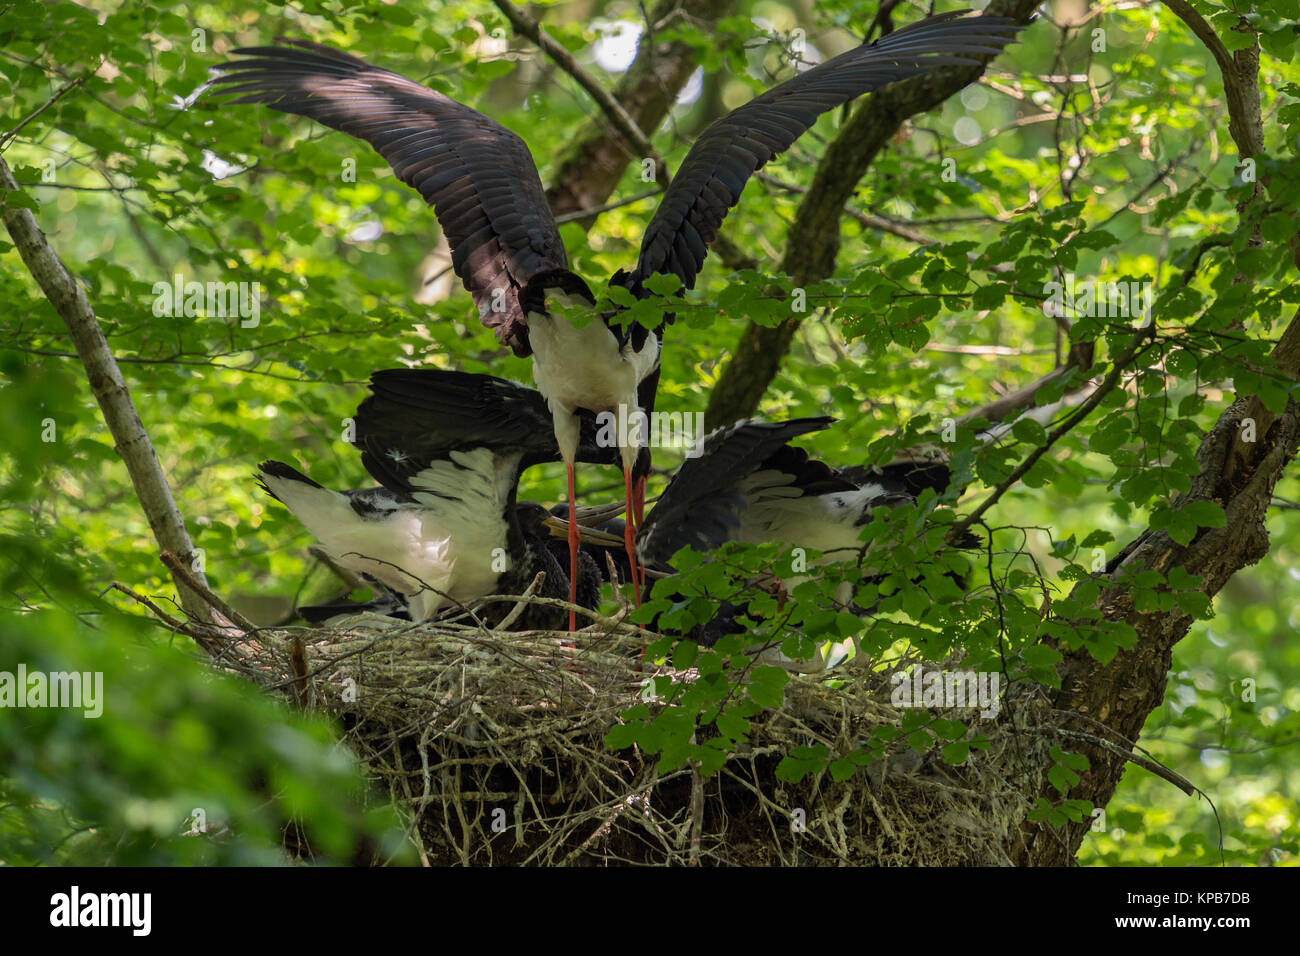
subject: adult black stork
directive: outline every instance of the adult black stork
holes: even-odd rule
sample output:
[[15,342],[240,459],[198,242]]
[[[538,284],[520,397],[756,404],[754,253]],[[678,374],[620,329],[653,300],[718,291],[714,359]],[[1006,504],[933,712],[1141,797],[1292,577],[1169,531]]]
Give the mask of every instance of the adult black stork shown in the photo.
[[[554,433],[568,473],[568,499],[575,502],[574,466],[579,441],[578,410],[630,414],[653,409],[663,329],[621,324],[612,313],[579,327],[548,310],[551,302],[588,308],[596,303],[587,283],[572,271],[535,164],[523,140],[490,118],[436,91],[346,53],[305,40],[283,40],[284,45],[237,49],[247,59],[220,64],[213,84],[234,103],[261,103],[279,111],[303,115],[368,142],[433,208],[451,247],[453,268],[475,301],[482,322],[519,356],[533,355],[534,379],[549,403]],[[683,289],[693,288],[710,244],[753,173],[790,146],[826,112],[872,90],[943,66],[975,64],[974,56],[999,54],[1021,28],[1010,17],[964,17],[965,10],[929,17],[831,59],[784,82],[711,123],[692,146],[644,232],[637,263],[631,272],[620,270],[609,280],[641,299],[650,296],[644,281],[656,274],[677,275]],[[619,439],[625,482],[625,512],[639,520],[649,459],[635,430]],[[629,522],[624,546],[635,570],[634,531]],[[570,536],[570,578],[576,578],[578,539]]]

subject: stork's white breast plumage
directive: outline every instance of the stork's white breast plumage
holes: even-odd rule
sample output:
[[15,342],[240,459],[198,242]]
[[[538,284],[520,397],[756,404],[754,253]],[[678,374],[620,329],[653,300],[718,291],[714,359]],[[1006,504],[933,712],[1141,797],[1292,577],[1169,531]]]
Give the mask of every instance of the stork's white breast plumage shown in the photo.
[[[870,482],[855,490],[815,495],[803,494],[800,488],[792,484],[793,477],[780,471],[765,470],[752,473],[741,484],[748,507],[742,516],[738,540],[755,543],[774,541],[821,552],[821,556],[812,562],[814,566],[855,558],[862,547],[860,518],[879,500],[882,504],[889,496],[887,489]],[[835,599],[843,607],[848,607],[853,597],[853,585],[844,580],[836,588]],[[807,579],[810,575],[793,575],[782,579],[783,586],[790,590]]]
[[[528,313],[529,341],[534,353],[533,372],[536,385],[546,399],[554,417],[557,439],[566,458],[571,460],[578,441],[578,422],[572,417],[579,407],[595,412],[616,411],[622,404],[629,415],[638,408],[637,387],[653,370],[659,359],[659,343],[655,333],[648,333],[641,350],[634,349],[630,341],[620,348],[617,337],[598,316],[579,329],[563,317],[537,313]],[[585,305],[579,298],[556,293],[552,297],[567,307]],[[625,465],[630,465],[636,449],[624,453]]]

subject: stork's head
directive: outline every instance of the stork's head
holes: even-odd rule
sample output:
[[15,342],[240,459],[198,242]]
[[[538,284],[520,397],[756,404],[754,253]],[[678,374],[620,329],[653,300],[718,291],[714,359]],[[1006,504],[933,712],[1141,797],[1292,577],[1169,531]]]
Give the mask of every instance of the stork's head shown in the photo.
[[521,527],[532,536],[548,536],[548,528],[557,528],[560,530],[549,532],[557,535],[563,532],[563,528],[555,518],[552,513],[539,503],[528,501],[523,501],[515,503],[515,515]]
[[552,538],[567,537],[567,522],[555,516],[540,504],[530,501],[518,501],[506,512],[508,532],[507,547],[514,561],[530,550],[545,549]]

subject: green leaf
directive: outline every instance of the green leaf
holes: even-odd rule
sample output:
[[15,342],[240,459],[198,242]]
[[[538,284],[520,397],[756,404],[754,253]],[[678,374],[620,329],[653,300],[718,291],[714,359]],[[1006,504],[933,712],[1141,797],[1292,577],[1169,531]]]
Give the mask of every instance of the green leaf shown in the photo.
[[1224,527],[1226,523],[1226,515],[1222,507],[1217,502],[1203,500],[1187,502],[1183,507],[1182,512],[1199,527],[1213,528]]
[[1080,547],[1084,549],[1096,548],[1115,540],[1113,535],[1109,532],[1102,529],[1096,529],[1088,534],[1080,543]]
[[39,210],[39,205],[36,200],[20,189],[14,190],[0,190],[0,209],[20,209]]
[[1055,764],[1048,772],[1048,780],[1060,793],[1065,794],[1080,781],[1079,775],[1061,764]]
[[1186,511],[1169,512],[1169,523],[1166,530],[1170,537],[1178,544],[1184,546],[1188,545],[1195,536],[1197,531],[1197,524]]
[[632,724],[616,724],[607,731],[604,740],[605,746],[611,750],[622,750],[633,746],[637,741],[637,736],[640,726]]
[[970,745],[963,741],[949,743],[942,748],[942,756],[945,762],[951,765],[958,765],[964,763],[969,755],[970,749]]
[[1219,32],[1221,41],[1226,49],[1231,52],[1237,50],[1248,49],[1255,46],[1255,36],[1253,32],[1241,32],[1230,30]]
[[1036,446],[1046,445],[1047,440],[1047,434],[1044,428],[1036,421],[1030,418],[1021,418],[1014,423],[1011,433],[1020,440]]
[[729,711],[719,715],[715,720],[715,724],[720,732],[732,738],[737,739],[744,738],[750,731],[750,722],[733,711]]
[[1021,658],[1028,664],[1038,667],[1052,667],[1064,660],[1063,655],[1056,649],[1047,645],[1035,644],[1023,648],[1020,652]]
[[682,640],[676,644],[673,654],[673,668],[679,671],[687,670],[694,665],[699,654],[699,646],[694,640]]
[[673,273],[656,273],[645,278],[643,284],[650,291],[662,296],[670,296],[682,289],[682,283],[680,277]]
[[856,766],[853,761],[847,758],[841,758],[832,762],[829,767],[832,777],[836,782],[842,782],[852,777],[856,769]]
[[746,688],[749,698],[761,707],[780,707],[784,700],[784,688],[789,679],[789,674],[781,668],[772,666],[761,666],[754,669],[751,684]]
[[972,308],[979,310],[992,310],[998,308],[1005,301],[1008,291],[1006,285],[999,283],[991,283],[975,290],[972,296]]

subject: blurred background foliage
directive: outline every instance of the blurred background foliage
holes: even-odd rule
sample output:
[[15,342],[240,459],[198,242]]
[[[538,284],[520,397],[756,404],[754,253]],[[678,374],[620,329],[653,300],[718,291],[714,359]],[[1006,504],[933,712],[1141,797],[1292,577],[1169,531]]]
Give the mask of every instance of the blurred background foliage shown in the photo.
[[[413,302],[420,265],[439,240],[435,217],[374,153],[346,136],[264,109],[194,100],[210,66],[238,47],[299,35],[338,46],[478,107],[522,135],[547,181],[575,128],[597,109],[573,81],[538,54],[487,0],[138,3],[131,1],[0,3],[0,133],[12,128],[72,80],[83,83],[28,124],[4,152],[53,245],[85,287],[129,383],[214,588],[265,622],[336,587],[308,555],[306,533],[253,486],[252,468],[267,456],[292,461],[328,487],[359,487],[368,480],[342,434],[373,369],[427,363],[531,381],[528,364],[501,351],[458,284],[427,306]],[[996,533],[993,571],[969,600],[966,620],[987,619],[991,592],[1016,597],[1028,615],[1001,635],[1015,646],[1034,641],[1040,586],[1064,596],[1085,539],[1117,548],[1142,530],[1186,479],[1187,456],[1239,386],[1285,389],[1242,377],[1261,354],[1213,334],[1244,309],[1246,336],[1267,340],[1298,301],[1285,256],[1243,257],[1237,203],[1243,196],[1214,60],[1162,5],[1058,1],[979,82],[906,129],[861,180],[852,208],[899,222],[933,243],[919,243],[845,215],[837,276],[808,292],[810,312],[760,411],[767,418],[834,413],[842,422],[805,443],[833,465],[871,462],[1055,368],[1073,340],[1094,339],[1111,355],[1133,330],[1124,320],[1079,321],[1068,334],[1042,310],[1043,283],[1062,274],[1177,285],[1198,242],[1221,233],[1239,244],[1204,251],[1187,294],[1155,310],[1163,334],[1114,398],[1062,442],[988,515]],[[0,574],[4,589],[0,668],[103,670],[109,702],[98,721],[59,711],[0,711],[0,853],[6,863],[272,861],[287,820],[305,820],[322,859],[346,861],[362,842],[393,853],[394,826],[328,728],[196,667],[191,648],[142,620],[140,610],[107,586],[116,580],[165,603],[174,592],[60,321],[8,243],[0,240]],[[1165,702],[1150,718],[1141,744],[1212,797],[1219,813],[1133,766],[1079,856],[1084,865],[1207,865],[1238,864],[1296,864],[1300,721],[1300,520],[1295,476],[1278,484],[1268,559],[1234,578],[1176,651]],[[790,74],[791,31],[805,31],[804,59],[826,58],[855,44],[875,17],[876,3],[740,1],[715,25],[677,18],[667,30],[698,48],[700,69],[653,140],[674,167],[708,120]],[[664,353],[659,409],[700,412],[746,317],[776,323],[789,309],[755,277],[730,277],[713,256]],[[815,162],[843,119],[835,110],[752,183],[723,229],[771,274]],[[1296,0],[1280,0],[1259,17],[1267,158],[1260,168],[1297,182]],[[627,66],[642,20],[637,3],[592,1],[531,7],[585,68],[610,85]],[[575,269],[594,281],[633,261],[654,197],[563,227]],[[256,328],[229,317],[154,316],[153,285],[189,279],[261,283],[263,308]],[[961,465],[974,477],[959,511],[1012,469],[1042,434],[1026,426]],[[236,826],[218,840],[197,841],[182,834],[194,806]],[[562,471],[530,471],[520,496],[560,501]],[[584,474],[584,494],[622,488],[616,472]],[[1222,5],[1196,2],[1224,37],[1236,41]],[[1222,296],[1239,263],[1255,280],[1239,297]],[[1295,196],[1280,192],[1270,216],[1293,225]],[[647,191],[632,162],[614,199]],[[1084,19],[1066,37],[1055,23]]]

